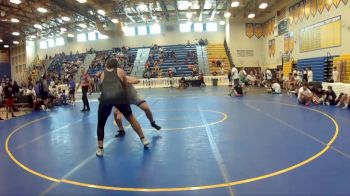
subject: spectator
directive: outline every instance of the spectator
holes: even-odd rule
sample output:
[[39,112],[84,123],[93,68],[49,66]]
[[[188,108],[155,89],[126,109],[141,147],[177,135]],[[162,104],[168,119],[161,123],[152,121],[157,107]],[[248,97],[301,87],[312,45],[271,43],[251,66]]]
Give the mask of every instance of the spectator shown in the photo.
[[310,82],[308,83],[313,82],[313,72],[309,66],[307,69],[307,82]]
[[326,95],[324,103],[326,105],[337,105],[336,100],[336,95],[331,86],[328,86],[327,88]]
[[333,74],[332,80],[333,78],[333,82],[339,82],[340,81],[339,76],[339,71],[338,73],[337,68],[335,65],[333,69],[333,73],[332,76]]
[[313,93],[312,95],[312,93],[308,87],[308,84],[305,82],[302,87],[298,90],[298,97],[297,99],[299,104],[300,104],[304,105],[309,106],[312,100]]
[[14,114],[13,108],[14,98],[13,86],[12,85],[10,80],[6,85],[4,89],[5,104],[6,110],[6,117],[8,120],[8,115],[10,111],[12,115],[12,117],[17,117]]

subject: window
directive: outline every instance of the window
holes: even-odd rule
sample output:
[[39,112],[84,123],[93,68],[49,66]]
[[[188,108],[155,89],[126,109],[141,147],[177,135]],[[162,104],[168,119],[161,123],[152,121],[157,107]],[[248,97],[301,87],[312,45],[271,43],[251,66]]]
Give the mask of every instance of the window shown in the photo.
[[180,32],[190,32],[191,30],[191,23],[183,23],[185,24],[180,24]]
[[49,39],[47,40],[48,44],[48,47],[51,48],[55,46],[55,43],[53,39]]
[[45,41],[41,41],[40,44],[40,49],[47,49],[47,42]]
[[99,32],[98,33],[98,39],[102,40],[110,38],[106,35],[104,35]]
[[56,46],[63,46],[64,44],[64,38],[60,37],[58,38],[56,38]]
[[96,32],[95,31],[93,32],[89,32],[88,35],[88,40],[91,41],[96,40]]
[[217,30],[217,23],[207,23],[206,26],[206,31],[211,32],[216,32]]
[[77,41],[80,42],[86,42],[86,34],[84,33],[80,33],[82,34],[78,34],[77,37]]
[[160,34],[161,32],[161,28],[159,24],[152,24],[154,25],[150,26],[150,34]]
[[138,35],[146,35],[147,33],[147,27],[145,26],[141,26],[139,27],[138,28]]
[[133,27],[124,26],[123,29],[125,36],[134,36],[135,34],[135,28]]
[[194,31],[197,32],[202,32],[203,30],[203,24],[201,23],[195,23],[194,26]]

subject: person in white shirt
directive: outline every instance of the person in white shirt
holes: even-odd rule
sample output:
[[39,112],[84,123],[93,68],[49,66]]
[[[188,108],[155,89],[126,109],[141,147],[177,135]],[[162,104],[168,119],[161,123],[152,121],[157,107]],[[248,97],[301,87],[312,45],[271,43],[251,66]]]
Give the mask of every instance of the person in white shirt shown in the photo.
[[272,91],[272,94],[281,94],[281,88],[280,84],[275,81],[274,82],[272,85],[272,89],[271,87]]
[[313,82],[313,73],[310,67],[308,68],[307,69],[307,81],[309,82]]
[[235,66],[234,64],[233,67],[231,71],[231,75],[234,85],[235,86],[239,85],[239,75],[238,70]]
[[300,104],[304,105],[309,106],[312,100],[313,94],[308,87],[308,84],[305,82],[302,87],[298,90],[298,97],[297,99],[299,104]]
[[340,81],[339,76],[339,72],[337,71],[337,67],[334,67],[333,72],[333,77],[332,78],[334,82],[339,82]]

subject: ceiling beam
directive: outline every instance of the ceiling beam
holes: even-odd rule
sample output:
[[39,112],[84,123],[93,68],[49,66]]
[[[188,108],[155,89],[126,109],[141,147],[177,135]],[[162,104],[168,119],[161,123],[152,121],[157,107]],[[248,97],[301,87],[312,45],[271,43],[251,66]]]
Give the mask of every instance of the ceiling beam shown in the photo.
[[180,19],[179,8],[178,10],[177,0],[173,0],[173,5],[174,3],[175,10],[177,17],[178,21]]

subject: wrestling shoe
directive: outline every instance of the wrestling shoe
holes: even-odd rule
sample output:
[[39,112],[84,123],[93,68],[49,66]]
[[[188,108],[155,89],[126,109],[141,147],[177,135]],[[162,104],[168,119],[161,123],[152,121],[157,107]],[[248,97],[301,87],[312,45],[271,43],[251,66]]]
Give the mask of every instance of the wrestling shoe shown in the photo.
[[159,125],[158,126],[154,120],[152,123],[151,121],[151,126],[157,130],[160,130],[161,128]]
[[96,152],[96,156],[101,157],[103,156],[104,152],[104,150],[100,148],[98,148]]
[[142,144],[146,147],[150,144],[149,140],[145,137],[141,139]]
[[126,133],[125,132],[124,130],[118,130],[116,135],[115,136],[116,138],[120,137],[124,137]]

